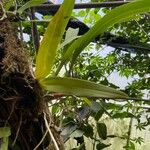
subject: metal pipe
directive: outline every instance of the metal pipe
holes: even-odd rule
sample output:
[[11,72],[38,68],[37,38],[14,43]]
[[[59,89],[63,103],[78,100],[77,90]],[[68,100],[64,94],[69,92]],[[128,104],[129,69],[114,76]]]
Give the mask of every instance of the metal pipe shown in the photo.
[[[74,9],[80,9],[95,8],[110,7],[114,7],[129,3],[130,2],[132,1],[115,1],[113,2],[99,2],[83,3],[79,3],[75,4]],[[38,11],[52,12],[56,12],[60,6],[62,4],[43,4],[39,6],[35,6],[34,9],[35,7],[35,11],[40,12]]]

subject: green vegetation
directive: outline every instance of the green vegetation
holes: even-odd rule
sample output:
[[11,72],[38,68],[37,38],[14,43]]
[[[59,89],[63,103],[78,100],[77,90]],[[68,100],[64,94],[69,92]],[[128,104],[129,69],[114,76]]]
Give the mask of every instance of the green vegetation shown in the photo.
[[[131,132],[134,125],[139,130],[146,130],[150,123],[149,108],[150,101],[148,100],[149,96],[144,96],[149,94],[150,84],[149,72],[150,70],[149,52],[150,44],[149,29],[150,29],[148,20],[149,18],[150,4],[150,0],[137,0],[115,8],[111,10],[106,8],[76,11],[72,12],[74,5],[74,0],[65,0],[57,12],[53,17],[49,16],[43,15],[43,19],[50,18],[50,22],[47,27],[47,21],[44,22],[35,20],[31,20],[32,26],[36,25],[39,34],[42,38],[37,55],[34,49],[36,43],[32,42],[37,35],[33,35],[35,28],[32,28],[32,34],[30,28],[30,21],[26,20],[27,16],[26,12],[28,8],[39,5],[46,1],[42,0],[37,1],[31,0],[26,3],[20,2],[23,6],[16,10],[20,16],[25,19],[14,24],[20,28],[20,34],[26,33],[29,37],[29,41],[24,42],[32,57],[34,63],[31,68],[34,75],[35,89],[37,95],[38,91],[35,87],[42,89],[42,100],[46,105],[46,109],[49,109],[52,115],[53,125],[60,129],[59,134],[63,137],[64,143],[72,139],[76,140],[77,144],[73,144],[72,150],[87,149],[87,141],[90,140],[93,148],[98,150],[107,148],[111,148],[112,144],[110,139],[116,139],[125,141],[123,148],[127,150],[134,150],[138,149],[137,142],[140,146],[144,141],[142,136],[134,137]],[[69,21],[72,15],[79,18],[84,22],[88,24],[93,21],[92,27],[83,35],[78,35],[75,29],[66,28]],[[117,134],[112,132],[109,125],[116,120],[126,121],[127,126],[123,132]],[[118,73],[117,77],[120,78],[120,77],[133,80],[124,87],[120,87],[122,83],[117,84],[109,80],[114,71]],[[50,147],[50,149],[64,149],[58,143],[60,142],[52,136],[49,125],[44,117],[42,124],[45,124],[44,131],[49,133],[55,148]],[[6,138],[10,135],[11,124],[7,124],[9,128],[4,127],[0,129],[0,140]],[[11,1],[4,5],[3,13],[12,15],[14,12],[7,12],[12,4],[16,5],[15,1]],[[112,46],[111,50],[106,48],[102,50],[104,45]],[[102,56],[103,52],[110,50],[106,56]],[[98,37],[97,44],[91,43]],[[3,142],[0,146],[8,147],[8,141],[5,146]],[[114,35],[108,38],[106,35]],[[45,133],[41,133],[43,138]],[[33,70],[35,66],[35,73]],[[45,114],[44,110],[41,111]]]

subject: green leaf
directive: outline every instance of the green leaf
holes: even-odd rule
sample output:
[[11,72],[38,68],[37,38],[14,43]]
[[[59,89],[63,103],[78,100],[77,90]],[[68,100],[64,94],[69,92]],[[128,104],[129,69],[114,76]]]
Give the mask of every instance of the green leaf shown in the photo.
[[120,112],[116,113],[111,117],[116,118],[122,118],[120,119],[125,118],[130,118],[135,117],[132,113],[126,112],[121,112],[119,113]]
[[84,133],[84,136],[89,137],[91,137],[92,138],[94,134],[93,127],[92,125],[91,127],[91,125],[87,123],[88,124],[82,124],[80,128]]
[[54,106],[53,104],[52,110],[52,114],[55,115],[59,112],[59,108],[61,108],[59,106],[55,104]]
[[107,138],[107,128],[105,124],[103,123],[98,123],[97,126],[97,130],[98,134],[101,139],[106,140]]
[[98,143],[96,147],[97,150],[101,150],[105,148],[110,146],[111,144]]
[[64,0],[63,4],[61,6],[58,11],[49,24],[46,31],[40,46],[36,61],[36,71],[35,73],[36,79],[41,79],[49,75],[55,59],[57,49],[62,37],[71,14],[74,4],[74,0]]
[[130,143],[129,150],[135,150],[135,144],[134,143],[130,141]]
[[5,0],[4,3],[4,7],[7,12],[9,10],[12,5],[13,7],[14,1],[15,0]]
[[99,121],[100,117],[101,118],[105,111],[103,110],[105,109],[100,109],[100,111],[98,112],[93,116],[96,121]]
[[0,127],[0,150],[8,150],[8,138],[11,134],[10,128],[8,127]]
[[8,150],[8,137],[6,138],[2,138],[1,141],[0,146],[0,150]]
[[129,144],[129,145],[124,146],[125,149],[130,150],[135,150],[135,144],[134,143],[130,141]]
[[24,13],[23,12],[23,11],[31,7],[37,6],[45,2],[47,2],[47,0],[31,0],[26,3],[16,11],[20,14]]
[[[67,50],[62,59],[62,61],[59,67],[58,66],[57,74],[63,65],[65,63],[71,59],[72,58],[72,65],[73,65],[76,59],[83,49],[94,39],[99,35],[103,33],[110,27],[117,23],[120,23],[128,20],[134,17],[139,14],[150,11],[150,1],[148,0],[136,0],[138,1],[131,2],[127,4],[120,6],[116,8],[111,11],[101,19],[85,34],[81,37],[74,41]],[[73,58],[71,57],[73,56]]]
[[94,97],[111,98],[124,98],[129,97],[126,94],[120,91],[118,91],[112,88],[104,86],[104,85],[94,83],[94,82],[87,81],[74,78],[66,78],[56,77],[52,77],[50,78],[46,78],[42,80],[40,80],[40,84],[46,89],[52,92],[58,92],[63,93],[69,95],[73,95],[89,97]]
[[9,127],[0,127],[0,138],[2,138],[10,136],[11,132]]

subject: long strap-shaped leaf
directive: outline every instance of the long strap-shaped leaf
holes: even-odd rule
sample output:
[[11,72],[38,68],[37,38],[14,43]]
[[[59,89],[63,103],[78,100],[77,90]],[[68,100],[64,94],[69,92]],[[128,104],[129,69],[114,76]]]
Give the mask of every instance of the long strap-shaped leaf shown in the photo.
[[36,60],[36,69],[35,76],[36,74],[36,79],[40,79],[44,78],[49,74],[54,62],[58,45],[60,42],[63,34],[65,30],[67,24],[71,15],[72,10],[74,5],[74,0],[64,0],[63,4],[61,6],[58,11],[49,24],[46,31],[40,46],[38,54]]
[[135,15],[150,11],[150,0],[138,0],[133,2],[117,7],[111,11],[101,19],[85,34],[74,42],[73,43],[68,49],[64,55],[62,59],[62,62],[58,69],[56,74],[58,73],[64,63],[65,63],[71,59],[73,54],[72,65],[76,59],[83,49],[95,38],[100,34],[101,34],[107,30],[110,27],[117,23],[120,23],[126,21],[127,19],[131,19]]
[[31,0],[29,1],[23,5],[23,6],[19,8],[17,12],[20,14],[22,14],[24,10],[25,10],[31,7],[40,5],[41,4],[45,2],[47,2],[47,0]]
[[118,91],[112,88],[104,86],[105,85],[98,84],[88,81],[72,78],[68,78],[54,77],[50,77],[52,78],[47,78],[40,81],[40,84],[46,89],[52,92],[57,92],[64,93],[68,95],[84,96],[89,97],[94,97],[111,98],[127,98],[128,96],[124,93],[120,91]]

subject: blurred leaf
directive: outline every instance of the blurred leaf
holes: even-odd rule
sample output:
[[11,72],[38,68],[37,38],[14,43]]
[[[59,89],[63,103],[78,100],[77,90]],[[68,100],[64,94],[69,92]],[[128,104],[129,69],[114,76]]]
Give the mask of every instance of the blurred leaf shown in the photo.
[[74,114],[73,113],[69,113],[67,117],[63,119],[62,125],[63,124],[65,126],[71,123],[72,123],[76,122],[74,120]]
[[11,132],[9,127],[0,127],[0,138],[7,137],[11,135]]
[[115,114],[111,116],[114,118],[128,118],[135,117],[132,113],[126,112],[117,112],[119,113],[115,113]]
[[[85,143],[81,143],[83,144],[79,144],[81,145],[77,148],[70,149],[73,150],[85,150]],[[77,141],[77,143],[78,143],[78,142]]]
[[80,10],[78,14],[79,16],[80,17],[84,17],[86,14],[85,10]]
[[130,145],[129,150],[135,150],[135,144],[134,143],[130,141]]
[[23,6],[19,8],[17,12],[20,14],[22,14],[24,10],[25,10],[31,7],[40,5],[41,4],[45,2],[47,2],[47,0],[31,0],[29,1],[23,5]]
[[92,138],[94,134],[93,130],[93,126],[91,126],[91,125],[87,123],[87,124],[82,125],[80,129],[84,132],[84,136],[89,137],[91,137]]
[[135,138],[132,140],[136,142],[134,143],[137,143],[141,145],[143,142],[144,144],[144,138],[140,137],[136,137],[138,138]]
[[122,110],[122,106],[118,105],[120,104],[110,103],[105,103],[105,109],[106,107],[108,111],[110,109],[117,110]]
[[118,91],[112,88],[108,87],[105,86],[100,84],[96,84],[96,83],[84,80],[82,80],[74,78],[69,78],[63,77],[65,78],[57,77],[53,77],[49,78],[46,78],[40,81],[40,83],[45,89],[50,91],[52,92],[56,92],[63,93],[67,95],[72,95],[90,97],[95,97],[112,98],[126,98],[127,96],[126,94],[120,91]]
[[0,150],[8,150],[8,137],[6,137],[1,139],[0,140]]
[[105,109],[101,109],[94,115],[94,119],[97,121],[99,121],[100,117],[101,118],[105,111],[103,110]]
[[100,143],[98,144],[97,144],[96,148],[97,150],[101,150],[105,148],[110,146],[112,144],[108,144]]
[[107,138],[114,138],[118,136],[115,135],[107,135]]
[[59,112],[60,107],[57,105],[53,105],[52,108],[52,113],[53,115]]
[[98,134],[101,139],[106,140],[107,138],[107,128],[105,124],[103,123],[97,123],[97,130]]
[[35,73],[36,79],[42,79],[47,76],[49,75],[55,59],[57,49],[62,37],[71,14],[74,4],[74,0],[69,0],[71,1],[64,0],[63,4],[61,6],[49,24],[46,31],[42,41],[37,55],[36,62],[36,69]]
[[92,101],[87,98],[83,98],[83,100],[84,100],[86,104],[90,106],[92,103]]
[[10,128],[8,127],[0,127],[0,150],[8,150],[8,139],[10,138],[8,138],[11,134]]
[[13,7],[14,1],[15,0],[5,0],[4,3],[4,7],[7,12],[9,10],[12,5]]
[[146,123],[144,122],[145,123],[140,123],[140,122],[136,125],[136,129],[139,129],[141,132],[141,130],[145,130],[145,127]]
[[133,142],[130,141],[128,146],[124,146],[125,149],[130,150],[135,150],[135,146]]
[[45,15],[41,18],[45,20],[49,20],[49,21],[54,17],[51,15]]

